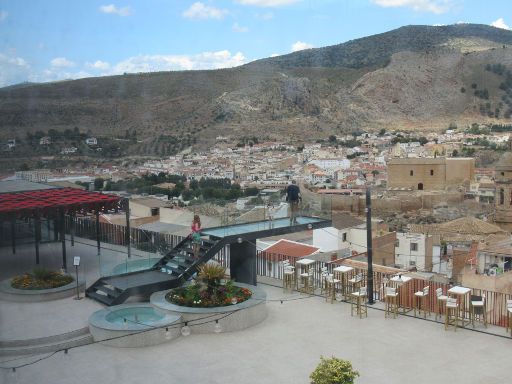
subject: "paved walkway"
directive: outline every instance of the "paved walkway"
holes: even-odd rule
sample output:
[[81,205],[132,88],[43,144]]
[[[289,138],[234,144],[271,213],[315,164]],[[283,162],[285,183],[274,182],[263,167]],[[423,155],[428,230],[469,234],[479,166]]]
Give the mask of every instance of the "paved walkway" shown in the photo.
[[[267,285],[261,285],[269,295],[268,318],[257,326],[240,332],[202,335],[191,335],[154,347],[128,349],[118,349],[95,344],[70,350],[67,356],[61,352],[36,364],[17,369],[17,383],[63,384],[132,383],[181,383],[246,384],[275,383],[309,383],[309,375],[318,363],[320,356],[335,356],[350,360],[362,376],[355,383],[406,383],[501,384],[509,381],[512,339],[468,330],[445,331],[442,324],[405,316],[394,319],[385,319],[382,310],[370,309],[366,320],[350,316],[350,305],[343,303],[326,304],[325,298],[283,293],[281,289]],[[57,301],[32,305],[0,302],[0,338],[15,339],[22,335],[26,337],[57,334],[72,328],[79,329],[99,305],[87,299],[77,302],[66,299]],[[16,256],[3,252],[0,256],[0,275],[9,276],[15,271],[23,272],[31,264],[21,257],[21,250]],[[86,278],[90,283],[98,274],[99,259],[88,245],[74,249],[82,253]],[[0,367],[34,361],[42,356],[34,356],[8,362],[12,357],[0,357]],[[0,369],[0,383],[11,383],[10,371]],[[53,258],[45,255],[45,263],[58,265],[60,254],[56,251]],[[496,327],[489,330],[505,337],[505,329]]]

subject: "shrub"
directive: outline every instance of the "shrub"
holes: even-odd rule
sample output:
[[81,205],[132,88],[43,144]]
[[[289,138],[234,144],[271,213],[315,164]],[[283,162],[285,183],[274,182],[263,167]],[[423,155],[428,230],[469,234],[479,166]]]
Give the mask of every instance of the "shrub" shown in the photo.
[[54,272],[51,271],[46,269],[43,267],[35,267],[33,270],[33,275],[36,280],[46,280],[52,277],[52,276]]
[[321,356],[321,362],[311,374],[310,377],[312,384],[353,384],[355,379],[359,376],[359,372],[353,370],[352,365],[349,361],[336,358],[337,357],[327,358]]
[[223,279],[226,271],[226,268],[219,264],[215,262],[209,262],[202,265],[198,268],[198,279],[202,281],[208,285],[218,285],[221,279]]

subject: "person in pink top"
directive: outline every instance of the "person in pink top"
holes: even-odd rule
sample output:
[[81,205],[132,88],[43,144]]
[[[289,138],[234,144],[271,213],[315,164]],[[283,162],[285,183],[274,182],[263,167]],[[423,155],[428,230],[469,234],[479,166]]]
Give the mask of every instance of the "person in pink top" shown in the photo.
[[194,258],[197,259],[199,256],[200,247],[201,243],[200,230],[201,232],[201,223],[199,215],[194,215],[193,221],[192,222],[191,229],[192,231],[191,236],[193,247]]

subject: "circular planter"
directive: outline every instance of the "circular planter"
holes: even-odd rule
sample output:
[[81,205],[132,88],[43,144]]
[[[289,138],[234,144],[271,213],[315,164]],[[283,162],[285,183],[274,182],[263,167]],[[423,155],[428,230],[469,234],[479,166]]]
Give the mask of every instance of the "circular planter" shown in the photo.
[[[36,290],[28,290],[13,288],[11,285],[12,278],[1,281],[0,284],[0,298],[8,301],[21,302],[38,302],[55,300],[70,297],[76,295],[76,280],[70,283],[61,287],[55,288]],[[83,292],[85,288],[85,281],[80,279],[78,281],[79,291]]]
[[266,298],[266,292],[256,286],[239,283],[235,283],[236,286],[250,289],[253,292],[251,298],[238,304],[226,306],[218,307],[201,308],[197,307],[186,307],[173,304],[166,300],[165,296],[170,290],[162,291],[153,293],[150,298],[151,304],[171,314],[182,316],[182,322],[187,322],[190,328],[192,333],[215,333],[216,319],[220,325],[223,332],[230,332],[242,330],[258,324],[267,317]]
[[[94,312],[89,318],[89,329],[94,340],[102,344],[115,347],[142,347],[160,344],[176,338],[180,336],[180,325],[181,317],[177,315],[172,315],[158,309],[149,304],[139,303],[133,304],[125,304],[114,306]],[[169,327],[167,332],[166,327]]]

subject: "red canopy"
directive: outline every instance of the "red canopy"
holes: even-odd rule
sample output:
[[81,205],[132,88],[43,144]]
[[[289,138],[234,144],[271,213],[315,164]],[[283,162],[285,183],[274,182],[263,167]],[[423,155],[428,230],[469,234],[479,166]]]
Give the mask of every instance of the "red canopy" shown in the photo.
[[116,207],[121,198],[117,196],[88,191],[72,188],[58,188],[51,189],[17,192],[0,194],[0,215],[14,214],[17,216],[33,216],[37,211],[44,215],[56,208],[63,208],[65,212],[82,210],[89,211],[95,210],[106,211]]

